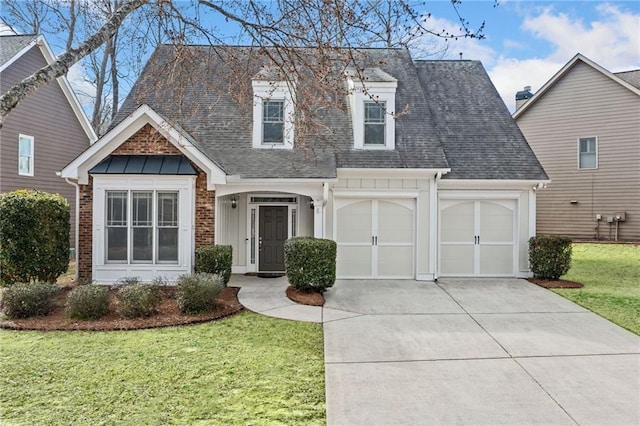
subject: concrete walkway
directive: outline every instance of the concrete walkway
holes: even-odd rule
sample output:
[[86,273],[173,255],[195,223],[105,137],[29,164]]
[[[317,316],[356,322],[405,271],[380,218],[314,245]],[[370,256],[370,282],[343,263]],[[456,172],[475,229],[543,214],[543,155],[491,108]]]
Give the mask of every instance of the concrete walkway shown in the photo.
[[633,334],[553,293],[522,280],[510,279],[442,279],[437,283],[405,281],[338,281],[326,294],[325,308],[299,306],[285,298],[286,280],[234,277],[230,285],[242,286],[239,296],[240,302],[249,309],[270,316],[324,323],[327,413],[327,424],[332,425],[510,424],[640,425],[640,338]]

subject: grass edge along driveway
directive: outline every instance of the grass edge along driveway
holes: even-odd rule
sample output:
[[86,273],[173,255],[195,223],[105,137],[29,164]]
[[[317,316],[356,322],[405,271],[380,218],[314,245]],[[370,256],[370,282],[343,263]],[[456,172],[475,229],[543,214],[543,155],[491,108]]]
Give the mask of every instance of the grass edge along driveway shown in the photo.
[[193,326],[121,332],[32,332],[0,330],[0,424],[30,424],[136,424],[325,424],[325,403],[323,338],[321,325],[276,319],[245,312],[224,320]]
[[557,289],[553,291],[640,336],[640,246],[629,244],[609,244],[579,243],[573,245],[572,266],[569,272],[561,278],[585,284],[582,289]]

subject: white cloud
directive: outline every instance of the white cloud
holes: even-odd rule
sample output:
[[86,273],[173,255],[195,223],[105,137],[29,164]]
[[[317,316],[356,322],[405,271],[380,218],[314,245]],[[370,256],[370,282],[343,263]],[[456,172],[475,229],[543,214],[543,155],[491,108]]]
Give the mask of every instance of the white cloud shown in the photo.
[[81,63],[77,63],[69,69],[66,77],[83,107],[85,111],[89,111],[92,109],[94,100],[96,95],[96,86],[89,79]]
[[580,18],[566,15],[548,7],[534,16],[524,16],[523,27],[535,37],[549,43],[553,48],[549,55],[542,58],[520,59],[501,57],[489,68],[489,73],[500,94],[511,111],[515,110],[515,92],[530,84],[534,93],[577,53],[581,53],[610,71],[619,71],[640,68],[640,15],[621,11],[617,6],[609,4],[594,4],[598,17],[587,24]]

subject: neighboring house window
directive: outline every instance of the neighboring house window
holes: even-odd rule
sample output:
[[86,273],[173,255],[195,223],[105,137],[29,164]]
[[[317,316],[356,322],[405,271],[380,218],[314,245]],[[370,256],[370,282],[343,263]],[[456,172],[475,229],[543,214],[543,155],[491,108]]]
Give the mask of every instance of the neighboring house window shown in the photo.
[[19,134],[18,151],[18,174],[26,176],[34,176],[34,138],[31,136]]
[[284,100],[263,100],[263,121],[262,144],[284,144]]
[[366,101],[364,107],[364,145],[372,145],[385,146],[385,118],[386,102],[378,102]]
[[579,138],[578,145],[578,169],[597,169],[597,137],[587,137],[585,138]]
[[167,191],[106,191],[106,216],[106,262],[123,263],[176,263],[178,259],[178,193]]

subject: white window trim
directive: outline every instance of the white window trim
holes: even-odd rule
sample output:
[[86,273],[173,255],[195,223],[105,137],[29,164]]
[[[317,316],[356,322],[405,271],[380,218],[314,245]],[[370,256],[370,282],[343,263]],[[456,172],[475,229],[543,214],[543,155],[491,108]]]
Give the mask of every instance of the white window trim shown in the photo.
[[[29,176],[34,177],[34,159],[35,155],[34,150],[34,137],[29,135],[19,134],[18,143],[18,175],[23,176]],[[30,149],[29,168],[29,172],[22,172],[20,169],[20,140],[25,139],[30,141]]]
[[[163,277],[172,283],[180,274],[188,274],[192,272],[194,244],[195,208],[195,176],[151,176],[127,175],[109,175],[107,176],[94,176],[93,184],[93,223],[92,227],[93,241],[93,268],[92,278],[96,283],[109,284],[114,282],[123,277],[135,276],[144,282],[149,282],[158,277]],[[163,262],[147,263],[119,263],[106,261],[106,191],[119,191],[137,191],[178,192],[179,202],[178,223],[178,262],[167,263]],[[132,207],[128,206],[128,212]]]
[[[395,95],[397,84],[396,82],[362,82],[350,79],[348,80],[350,95],[349,94],[353,123],[354,149],[378,150],[395,150]],[[366,145],[364,142],[364,118],[365,102],[372,102],[386,103],[385,120],[385,145]]]
[[[577,138],[577,170],[595,170],[599,167],[598,163],[598,159],[599,145],[597,136],[586,136]],[[595,167],[581,167],[580,158],[581,154],[580,149],[580,144],[581,140],[588,139],[592,139],[592,137],[595,141]]]
[[[286,149],[292,149],[294,145],[294,99],[293,95],[294,91],[287,82],[282,81],[278,82],[258,80],[252,81],[253,91],[253,148]],[[280,144],[267,143],[263,143],[263,100],[280,100],[284,101],[284,143]]]

